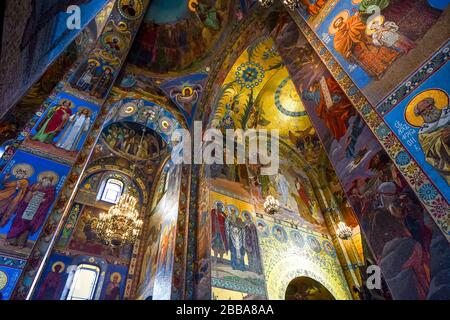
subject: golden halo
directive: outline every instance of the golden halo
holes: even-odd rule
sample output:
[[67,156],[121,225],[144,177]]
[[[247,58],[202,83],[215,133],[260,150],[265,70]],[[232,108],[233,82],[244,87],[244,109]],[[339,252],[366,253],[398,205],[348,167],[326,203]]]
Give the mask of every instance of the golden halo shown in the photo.
[[166,129],[170,126],[169,125],[168,121],[164,120],[161,122],[162,127],[165,129]]
[[113,280],[116,275],[118,278],[118,282],[120,282],[122,278],[121,274],[117,272],[113,272],[115,273],[112,273],[110,277],[110,281],[114,281]]
[[435,106],[440,109],[442,109],[449,105],[449,99],[448,94],[444,91],[440,89],[429,89],[418,94],[410,101],[405,110],[405,118],[409,125],[416,127],[421,127],[424,122],[423,118],[415,115],[414,110],[415,106],[421,101],[426,98],[433,98],[435,102]]
[[106,69],[109,69],[112,74],[114,71],[112,67],[108,66],[103,66],[103,70],[106,71]]
[[380,26],[381,25],[383,24],[385,20],[384,16],[380,15],[377,16],[371,19],[370,20],[367,24],[366,31],[364,32],[368,35],[372,35],[375,31],[375,29],[373,29],[373,24],[376,22],[378,22]]
[[90,109],[86,107],[79,107],[77,111],[77,112],[81,112],[85,110],[89,111],[88,112],[88,116],[90,116],[92,112],[91,109]]
[[94,63],[96,66],[97,68],[100,64],[100,62],[95,59],[88,59],[88,63],[91,64],[89,63]]
[[198,0],[190,0],[188,4],[188,7],[190,11],[195,12],[197,11],[196,8],[193,7],[193,4],[198,4]]
[[8,275],[4,272],[0,270],[0,290],[4,289],[8,283]]
[[41,181],[44,177],[48,177],[53,178],[51,183],[53,184],[51,185],[56,185],[58,183],[59,177],[55,172],[51,171],[44,171],[38,175],[38,182],[42,182]]
[[61,266],[61,268],[59,272],[57,273],[61,273],[63,272],[65,268],[65,264],[63,262],[59,261],[57,262],[55,262],[52,266],[52,271],[55,272],[56,266],[59,266],[57,265]]
[[193,94],[193,89],[190,87],[184,87],[182,91],[183,92],[183,96],[188,97],[192,96]]
[[127,29],[127,24],[124,22],[122,21],[118,23],[118,29],[121,31],[126,31]]
[[335,16],[335,17],[330,24],[328,31],[330,35],[334,35],[338,30],[334,25],[336,21],[340,18],[342,18],[344,22],[350,17],[350,12],[347,10],[343,10]]
[[136,113],[137,111],[137,107],[135,103],[133,102],[129,102],[120,107],[120,111],[119,112],[122,117],[128,117]]
[[34,172],[34,168],[30,165],[25,163],[15,165],[12,169],[12,172],[14,176],[16,176],[19,170],[24,171],[28,172],[27,173],[24,178],[25,179],[26,179],[32,176]]
[[61,99],[57,102],[62,105],[63,104],[67,102],[69,103],[69,108],[73,108],[74,106],[73,102],[71,100],[63,98],[64,99]]

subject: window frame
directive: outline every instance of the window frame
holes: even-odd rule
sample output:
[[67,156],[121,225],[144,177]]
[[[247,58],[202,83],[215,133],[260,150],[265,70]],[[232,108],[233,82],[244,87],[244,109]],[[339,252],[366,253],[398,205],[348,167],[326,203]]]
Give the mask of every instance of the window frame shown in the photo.
[[[76,270],[72,279],[72,283],[70,285],[69,291],[65,300],[79,300],[77,301],[93,300],[96,292],[101,272],[100,268],[95,265],[84,263],[78,265]],[[75,296],[78,281],[80,280],[79,277],[82,271],[88,271],[91,273],[95,273],[95,278],[91,283],[90,294],[88,298],[79,296]]]
[[[117,178],[113,177],[108,177],[103,181],[102,186],[97,196],[97,199],[104,202],[112,204],[116,204],[119,201],[120,197],[123,193],[125,185],[124,182]],[[109,185],[114,185],[120,189],[120,192],[117,192],[118,196],[116,197],[115,201],[113,201],[109,198],[106,197],[106,194],[112,189],[107,186],[111,186]]]

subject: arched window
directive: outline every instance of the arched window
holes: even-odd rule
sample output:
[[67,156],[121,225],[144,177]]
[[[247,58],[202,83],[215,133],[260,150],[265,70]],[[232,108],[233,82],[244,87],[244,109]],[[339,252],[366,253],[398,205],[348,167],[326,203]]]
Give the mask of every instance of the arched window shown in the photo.
[[110,203],[115,204],[117,203],[119,199],[122,194],[124,186],[123,182],[117,179],[111,178],[109,178],[104,185],[100,190],[101,196],[100,195],[100,200]]
[[88,264],[80,264],[75,272],[71,286],[66,300],[92,300],[94,295],[100,273],[100,269],[96,266]]

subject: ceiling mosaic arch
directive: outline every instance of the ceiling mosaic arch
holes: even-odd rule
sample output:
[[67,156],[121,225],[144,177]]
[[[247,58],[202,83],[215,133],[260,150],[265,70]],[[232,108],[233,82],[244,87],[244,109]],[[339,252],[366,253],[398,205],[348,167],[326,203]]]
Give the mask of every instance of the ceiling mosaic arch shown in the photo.
[[148,75],[177,74],[200,68],[209,55],[222,41],[225,36],[227,27],[231,25],[230,21],[234,18],[235,1],[219,0],[154,0],[150,4],[133,47],[130,53],[129,62],[132,66],[136,67]]
[[167,144],[170,150],[172,144],[171,139],[170,139],[172,132],[182,127],[175,116],[165,108],[153,102],[147,100],[141,99],[126,98],[115,103],[114,108],[111,112],[109,118],[104,125],[104,129],[112,124],[122,122],[135,123],[146,127],[159,135],[163,141]]
[[272,38],[265,37],[254,42],[240,55],[228,73],[213,106],[214,113],[210,121],[211,126],[222,129],[243,129],[252,128],[272,130],[278,128],[280,140],[296,152],[309,163],[316,163],[322,150],[321,145],[294,85],[273,42]]
[[318,258],[311,256],[299,256],[283,250],[284,256],[274,255],[270,258],[278,261],[271,265],[265,262],[265,269],[267,280],[268,293],[269,299],[280,300],[284,300],[286,291],[290,282],[296,278],[301,277],[309,277],[319,282],[338,300],[345,300],[349,298],[350,294],[346,285],[338,275],[339,271],[330,271],[336,266],[329,262],[325,264],[319,269],[314,262]]

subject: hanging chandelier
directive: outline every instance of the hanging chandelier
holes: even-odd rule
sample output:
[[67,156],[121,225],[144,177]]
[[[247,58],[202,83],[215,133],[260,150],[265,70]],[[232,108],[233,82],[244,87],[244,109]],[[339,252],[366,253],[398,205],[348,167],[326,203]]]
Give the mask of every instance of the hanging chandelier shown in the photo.
[[[282,0],[282,3],[290,10],[294,10],[300,6],[299,0]],[[266,8],[268,8],[274,4],[274,0],[258,0],[259,4],[263,7]]]
[[119,246],[125,242],[134,243],[139,235],[143,222],[139,217],[139,212],[136,208],[138,200],[128,192],[126,192],[120,196],[119,201],[106,212],[101,213],[99,217],[99,221],[97,225],[97,235],[113,246]]
[[[99,215],[99,221],[96,227],[97,235],[108,243],[114,246],[119,246],[126,242],[133,243],[137,240],[143,224],[143,222],[140,218],[140,214],[137,208],[138,201],[137,198],[130,193],[130,187],[125,191],[121,196],[116,204],[109,209],[107,213],[105,211]],[[154,119],[154,112],[150,110],[144,110],[143,115],[146,119],[145,125],[143,128],[138,148],[137,154],[139,154],[142,147],[142,143],[146,133],[148,121]],[[137,164],[137,159],[134,164],[131,166],[132,170],[131,178],[134,178]]]
[[347,240],[351,238],[352,236],[352,229],[345,224],[345,223],[341,221],[341,222],[338,223],[338,227],[336,231],[336,233],[340,239]]
[[299,7],[299,0],[284,0],[282,1],[285,6],[290,10],[294,10]]
[[261,6],[265,8],[267,8],[271,6],[272,4],[273,6],[274,0],[258,0]]
[[265,212],[268,214],[273,215],[277,213],[278,213],[280,207],[279,202],[278,200],[273,197],[274,196],[269,195],[266,199],[263,205],[264,207]]

